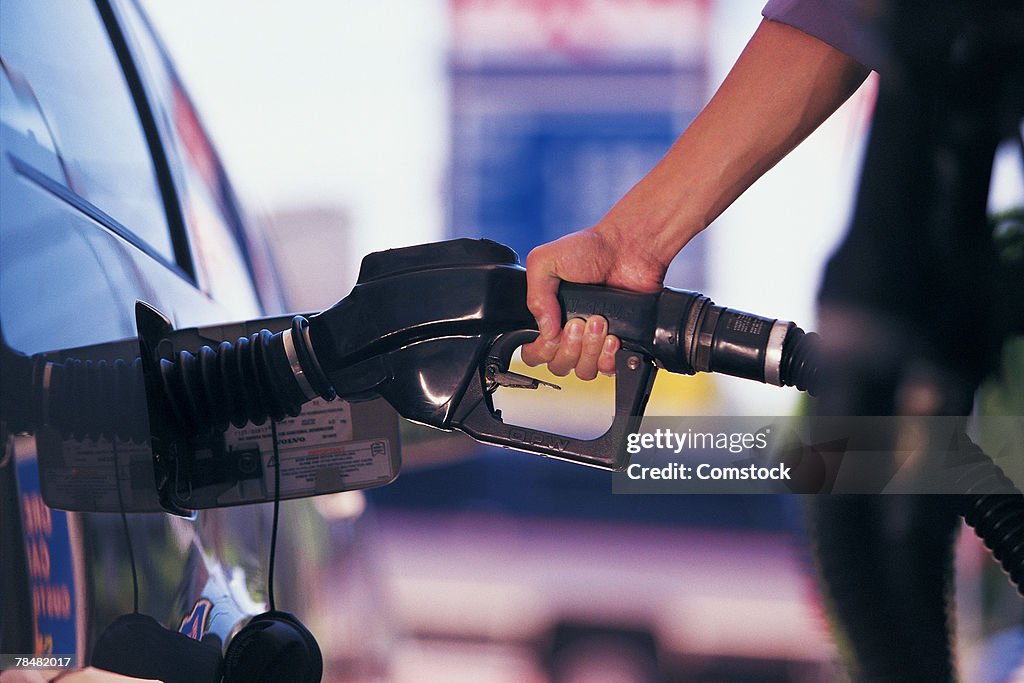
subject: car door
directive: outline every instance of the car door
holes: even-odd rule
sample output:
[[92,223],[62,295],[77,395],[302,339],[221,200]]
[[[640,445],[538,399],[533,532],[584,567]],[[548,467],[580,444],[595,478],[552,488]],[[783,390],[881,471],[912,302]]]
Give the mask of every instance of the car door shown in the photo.
[[[248,234],[222,168],[185,93],[133,2],[76,0],[57,3],[5,0],[0,28],[0,322],[4,345],[16,353],[31,354],[134,337],[134,302],[143,299],[164,312],[177,327],[259,317],[262,307],[254,273],[268,272]],[[83,665],[99,633],[115,616],[133,610],[128,544],[117,515],[52,510],[41,497],[35,438],[28,434],[9,435],[4,428],[5,450],[0,459],[0,548],[3,552],[0,633],[1,652],[67,654]],[[212,634],[224,642],[241,619],[262,609],[253,579],[258,577],[267,517],[261,508],[206,512],[190,520],[160,514],[127,516],[139,574],[140,610],[198,639]],[[231,534],[244,516],[248,535]],[[274,304],[274,289],[267,285],[262,294]]]

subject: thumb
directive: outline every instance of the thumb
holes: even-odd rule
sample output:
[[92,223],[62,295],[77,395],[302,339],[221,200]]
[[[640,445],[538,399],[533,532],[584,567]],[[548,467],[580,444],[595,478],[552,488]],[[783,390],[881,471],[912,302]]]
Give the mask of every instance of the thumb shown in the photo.
[[536,319],[541,337],[548,340],[557,340],[561,330],[561,307],[557,298],[558,289],[561,282],[552,263],[538,248],[528,254],[526,267],[527,291],[527,307]]

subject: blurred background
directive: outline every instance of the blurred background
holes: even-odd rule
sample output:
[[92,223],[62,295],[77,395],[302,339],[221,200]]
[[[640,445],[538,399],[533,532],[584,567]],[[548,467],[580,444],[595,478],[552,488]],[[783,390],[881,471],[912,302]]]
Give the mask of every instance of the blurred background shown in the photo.
[[[154,0],[143,3],[162,34],[245,202],[266,224],[291,311],[319,310],[349,293],[362,257],[371,251],[453,237],[485,237],[510,244],[523,258],[532,247],[593,223],[652,166],[707,101],[760,21],[759,4],[735,0],[295,0],[288,2]],[[326,520],[363,519],[358,544],[336,527],[334,542],[370,556],[353,564],[338,553],[331,595],[315,597],[326,612],[317,633],[328,656],[362,640],[388,661],[382,669],[347,675],[335,665],[335,680],[385,677],[397,681],[825,681],[837,678],[836,653],[815,588],[796,499],[765,496],[612,496],[609,475],[521,454],[488,451],[458,438],[438,441],[410,429],[406,450],[407,470],[396,484],[321,510]],[[873,77],[838,113],[686,248],[671,268],[667,284],[704,293],[727,305],[815,327],[813,303],[822,266],[846,224],[873,100]],[[795,392],[719,378],[659,377],[651,409],[654,414],[784,415],[800,408]],[[986,564],[972,536],[964,535],[959,558],[961,655],[969,668],[984,632],[1010,622],[1011,614],[978,578]],[[610,411],[611,384],[580,386],[567,396],[529,395],[521,409],[590,430]],[[997,202],[1019,202],[1020,177],[996,188]],[[374,615],[373,630],[340,619],[347,612]],[[378,626],[385,614],[389,636]]]

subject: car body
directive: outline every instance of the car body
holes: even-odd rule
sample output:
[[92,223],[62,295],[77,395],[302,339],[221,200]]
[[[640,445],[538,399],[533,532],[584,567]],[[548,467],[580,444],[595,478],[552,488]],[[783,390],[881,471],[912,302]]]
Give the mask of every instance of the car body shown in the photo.
[[[57,3],[5,0],[0,30],[0,319],[6,351],[28,355],[134,338],[136,300],[154,305],[178,328],[256,318],[283,310],[284,304],[260,230],[243,212],[221,163],[172,64],[139,6],[132,0],[78,0]],[[134,609],[129,549],[119,515],[51,509],[43,499],[36,459],[39,444],[32,433],[13,434],[4,426],[5,449],[0,462],[0,586],[0,653],[69,655],[79,667],[88,663],[99,634],[115,618]],[[139,577],[140,611],[196,639],[214,634],[225,646],[247,618],[264,610],[270,511],[266,505],[204,511],[190,518],[161,514],[127,515]],[[355,567],[363,541],[355,523],[362,509],[358,493],[345,504],[315,508],[307,502],[285,504],[277,573],[279,604],[306,618],[311,628],[333,634],[324,645],[327,662],[342,661],[347,671],[373,672],[381,654],[317,596],[327,565]],[[360,616],[362,634],[383,628],[370,598],[365,597],[345,613]],[[366,582],[371,572],[349,572]],[[347,589],[332,579],[336,593]],[[293,552],[300,545],[317,552]]]

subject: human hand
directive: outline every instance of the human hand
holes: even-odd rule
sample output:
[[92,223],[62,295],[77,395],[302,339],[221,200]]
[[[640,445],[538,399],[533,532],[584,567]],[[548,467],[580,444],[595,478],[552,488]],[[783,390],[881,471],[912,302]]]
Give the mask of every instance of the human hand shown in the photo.
[[598,371],[614,372],[614,354],[619,341],[608,337],[606,323],[592,316],[586,325],[581,321],[570,321],[560,330],[561,311],[556,296],[560,281],[606,285],[647,293],[660,289],[668,263],[692,237],[705,228],[748,187],[818,126],[862,83],[869,70],[835,48],[799,30],[767,19],[761,24],[731,72],[707,106],[655,166],[595,226],[534,249],[527,258],[528,307],[537,319],[541,337],[522,349],[523,360],[532,365],[547,363],[553,373],[566,376],[574,367],[579,378],[592,379]]
[[608,334],[608,323],[602,316],[592,316],[585,322],[578,318],[570,320],[561,328],[561,308],[557,298],[559,284],[564,281],[588,284],[601,284],[642,292],[656,292],[661,288],[666,266],[662,261],[646,256],[643,246],[624,243],[599,225],[577,232],[536,248],[527,257],[527,305],[537,320],[540,334],[537,340],[522,347],[522,359],[530,366],[546,363],[553,374],[564,376],[574,370],[577,376],[585,380],[594,379],[598,373],[613,374],[615,369],[615,354],[621,344],[616,337]]

